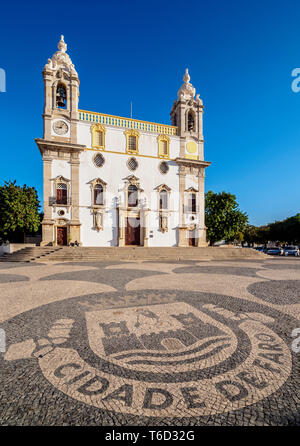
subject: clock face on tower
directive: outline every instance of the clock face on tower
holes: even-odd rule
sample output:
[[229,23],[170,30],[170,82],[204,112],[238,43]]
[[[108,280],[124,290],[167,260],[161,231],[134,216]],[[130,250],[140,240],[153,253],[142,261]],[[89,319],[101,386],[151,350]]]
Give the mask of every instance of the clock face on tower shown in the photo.
[[64,121],[60,120],[55,122],[54,121],[53,128],[54,132],[59,135],[62,135],[68,132],[68,126]]

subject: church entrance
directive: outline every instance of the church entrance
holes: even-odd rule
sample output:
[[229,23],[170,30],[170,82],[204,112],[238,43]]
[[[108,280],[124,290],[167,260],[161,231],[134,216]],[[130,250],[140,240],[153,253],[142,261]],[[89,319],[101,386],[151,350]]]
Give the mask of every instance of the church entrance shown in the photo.
[[190,230],[189,233],[189,246],[197,246],[197,244],[196,231],[194,230]]
[[59,227],[58,225],[57,230],[57,244],[61,246],[66,246],[67,244],[67,227]]
[[125,234],[125,244],[128,245],[140,245],[140,218],[127,218]]

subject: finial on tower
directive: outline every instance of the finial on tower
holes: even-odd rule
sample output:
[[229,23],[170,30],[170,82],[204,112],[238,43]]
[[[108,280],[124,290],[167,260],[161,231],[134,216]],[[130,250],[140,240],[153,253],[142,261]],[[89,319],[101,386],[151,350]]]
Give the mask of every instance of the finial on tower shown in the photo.
[[183,77],[184,84],[181,87],[178,92],[178,98],[179,100],[188,99],[194,98],[196,90],[190,82],[190,77],[189,72],[187,67],[185,70],[185,73]]
[[48,60],[47,64],[45,66],[46,69],[55,70],[59,70],[57,69],[62,68],[66,71],[69,71],[78,76],[74,66],[68,54],[66,53],[67,49],[67,45],[64,40],[64,36],[62,34],[60,40],[58,43],[57,48],[58,46],[58,51],[57,51],[53,54],[52,58]]
[[186,83],[188,83],[190,81],[190,77],[189,72],[187,67],[185,70],[185,73],[183,77],[183,81]]
[[65,53],[67,50],[67,45],[64,41],[64,37],[65,36],[61,35],[61,38],[58,44],[58,47],[59,51]]

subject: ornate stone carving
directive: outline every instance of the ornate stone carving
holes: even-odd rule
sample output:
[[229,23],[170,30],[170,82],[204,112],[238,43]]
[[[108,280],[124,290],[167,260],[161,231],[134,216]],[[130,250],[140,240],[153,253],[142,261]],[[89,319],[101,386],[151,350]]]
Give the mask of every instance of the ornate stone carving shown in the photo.
[[168,231],[168,214],[163,212],[160,215],[160,231],[164,233]]
[[186,67],[185,73],[183,77],[184,84],[181,87],[178,92],[178,100],[182,100],[182,99],[186,100],[193,99],[195,95],[196,91],[192,84],[189,82],[190,80],[188,69]]
[[[61,38],[58,44],[58,51],[57,51],[53,54],[52,58],[48,60],[47,64],[45,65],[45,69],[54,70],[58,70],[56,69],[60,68],[64,71],[70,72],[70,73],[75,75],[78,76],[74,66],[69,56],[66,52],[67,50],[67,46],[65,42],[64,41],[64,37],[65,36],[61,35]],[[61,70],[59,76],[61,77],[62,73]]]
[[94,213],[95,227],[98,232],[103,229],[103,211],[97,211]]

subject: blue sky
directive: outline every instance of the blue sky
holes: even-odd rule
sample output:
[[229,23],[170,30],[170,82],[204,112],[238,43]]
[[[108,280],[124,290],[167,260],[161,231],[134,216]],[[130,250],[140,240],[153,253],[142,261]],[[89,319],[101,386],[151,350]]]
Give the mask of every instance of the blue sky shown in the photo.
[[43,86],[41,72],[47,60],[55,51],[60,34],[64,34],[69,53],[81,79],[79,108],[130,117],[130,101],[133,101],[133,118],[170,124],[169,114],[182,80],[185,68],[189,68],[191,80],[204,102],[205,109],[204,120],[205,156],[212,164],[207,170],[206,190],[231,192],[235,194],[242,210],[248,213],[250,223],[260,225],[293,215],[300,211],[300,93],[294,93],[291,88],[293,68],[300,67],[300,1],[241,1],[203,0],[184,2],[175,0],[171,1],[70,1],[54,2],[9,2],[1,7],[0,50],[0,67],[6,71],[6,93],[0,93],[0,148],[1,152],[0,181],[16,179],[17,183],[35,186],[42,200],[42,160],[33,138],[42,136]]

